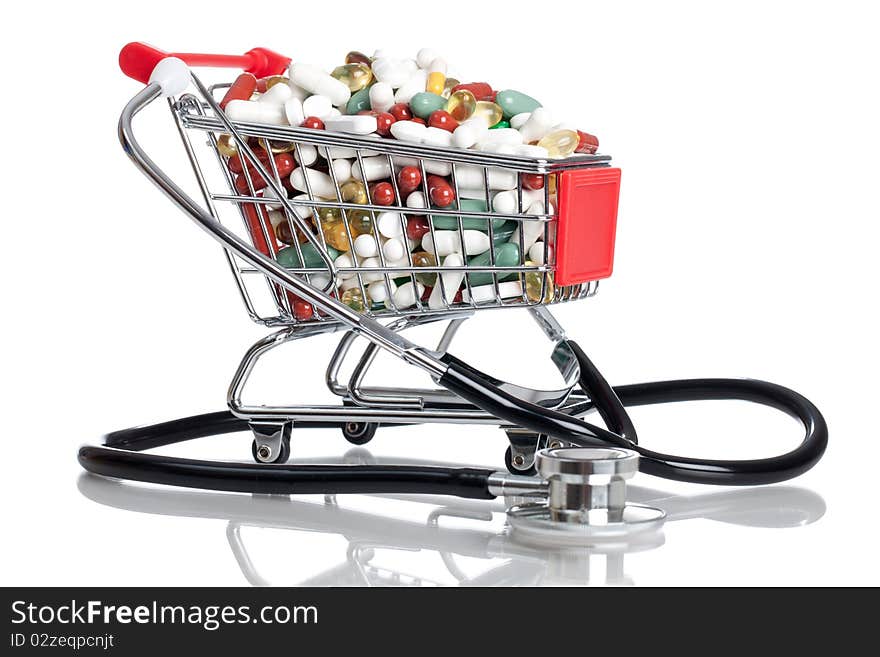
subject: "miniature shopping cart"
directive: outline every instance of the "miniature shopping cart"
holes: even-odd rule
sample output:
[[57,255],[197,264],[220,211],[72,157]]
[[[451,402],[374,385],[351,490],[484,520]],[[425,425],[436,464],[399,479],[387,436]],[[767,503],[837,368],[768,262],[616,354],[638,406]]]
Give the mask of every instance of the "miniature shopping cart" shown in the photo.
[[[181,208],[220,243],[250,319],[278,331],[255,343],[245,354],[228,390],[228,405],[234,416],[247,422],[254,434],[253,457],[262,464],[288,460],[292,426],[341,428],[348,441],[360,445],[370,440],[379,426],[434,422],[495,424],[508,434],[507,467],[514,473],[532,472],[535,450],[549,445],[547,435],[522,427],[492,406],[461,397],[443,378],[452,360],[447,351],[459,326],[478,310],[525,308],[553,343],[552,359],[564,379],[557,390],[535,390],[493,380],[502,391],[526,403],[580,417],[603,400],[600,391],[583,389],[586,378],[608,388],[596,371],[584,372],[584,359],[547,309],[550,305],[591,297],[612,268],[620,172],[606,155],[588,154],[553,160],[438,147],[297,127],[231,122],[219,105],[228,84],[207,86],[182,63],[242,66],[262,77],[281,74],[289,60],[262,49],[220,61],[196,54],[167,59],[139,43],[128,45],[119,59],[125,73],[150,84],[125,107],[120,120],[120,139],[133,162]],[[326,371],[326,384],[342,403],[327,406],[243,404],[241,395],[258,361],[269,351],[290,341],[338,331],[343,333]],[[424,217],[435,245],[438,231],[453,231],[463,246],[467,230],[482,225],[490,246],[478,263],[463,258],[460,265],[414,262],[409,248],[403,261],[388,262],[376,238],[376,256],[369,266],[354,254],[354,220],[375,222],[382,213],[396,213],[404,236],[409,218]],[[288,153],[302,164],[316,151],[323,158],[346,157],[362,172],[367,159],[381,159],[395,192],[392,205],[347,202],[331,165],[327,170],[335,186],[335,198],[315,195],[305,175],[307,189],[290,192],[287,172],[279,172],[275,154]],[[190,197],[151,160],[133,134],[132,120],[143,108],[164,96],[167,100],[201,194],[201,203]],[[448,176],[458,200],[465,194],[484,202],[483,209],[469,211],[457,203],[444,209],[407,207],[396,176],[403,166],[417,166],[425,198],[430,198],[427,179],[433,171]],[[362,383],[379,349],[385,349],[443,382],[444,388],[422,389],[367,386]],[[400,335],[407,328],[434,322],[448,323],[435,350],[418,347]],[[350,257],[343,267],[325,238],[324,221],[341,224]],[[501,177],[515,182],[507,187],[516,201],[511,212],[493,211],[494,179]],[[359,337],[368,341],[347,380],[339,380],[342,367]],[[519,246],[519,262],[498,262],[499,245],[511,240]],[[358,308],[341,302],[340,280],[364,303]],[[371,302],[368,287],[377,283],[388,288],[384,303]],[[526,206],[525,197],[538,188],[543,196],[539,213]],[[281,267],[277,257],[283,249],[295,249],[295,267]],[[463,176],[481,181],[478,195],[458,183]],[[444,289],[450,274],[459,274],[460,289]],[[408,285],[412,294],[404,300],[393,291]],[[524,189],[524,175],[542,182]],[[279,234],[299,237],[282,243]],[[609,427],[624,435],[626,427]]]

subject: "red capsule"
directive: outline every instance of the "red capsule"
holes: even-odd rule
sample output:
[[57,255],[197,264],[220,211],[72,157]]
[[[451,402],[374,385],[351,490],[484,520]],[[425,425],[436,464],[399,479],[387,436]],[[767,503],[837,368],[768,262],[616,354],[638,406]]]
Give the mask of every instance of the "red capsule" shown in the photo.
[[575,150],[576,153],[583,153],[592,154],[597,152],[599,143],[598,138],[582,131],[578,130],[577,132],[579,139],[579,143]]
[[257,79],[253,74],[247,73],[242,73],[236,79],[229,88],[220,103],[220,107],[223,108],[232,100],[249,100],[257,88]]
[[[274,156],[275,164],[279,178],[283,180],[285,177],[289,176],[296,166],[295,160],[290,153],[279,153]],[[263,178],[251,165],[248,169],[250,174],[251,182],[254,191],[259,191],[266,187],[268,183]],[[235,187],[238,192],[242,194],[248,194],[250,190],[246,176],[242,172],[235,178]],[[268,171],[272,173],[270,166]]]
[[452,132],[458,127],[459,123],[454,119],[450,113],[443,110],[435,110],[429,117],[428,122],[428,126],[443,129]]
[[[229,170],[233,173],[238,174],[242,173],[243,168],[241,155],[237,154],[231,157],[230,157],[227,163]],[[251,147],[255,154],[262,164],[268,165],[269,157],[267,152],[261,147],[256,147],[251,143]],[[255,170],[251,162],[248,158],[244,158],[250,171]]]
[[377,113],[376,117],[377,121],[377,133],[385,138],[390,135],[390,129],[392,124],[395,123],[397,119],[390,112],[383,112],[381,113]]
[[243,204],[249,232],[254,246],[263,254],[271,257],[275,249],[276,245],[272,244],[272,251],[267,243],[263,229],[264,229],[271,239],[273,235],[272,226],[266,209],[261,206],[257,207],[249,203]]
[[325,128],[323,121],[319,117],[310,116],[305,119],[300,125],[300,127],[309,128],[319,130],[324,130]]
[[369,189],[372,202],[374,205],[389,206],[394,203],[395,197],[393,186],[387,182],[379,182],[371,185]]
[[482,82],[473,82],[471,83],[457,84],[451,91],[451,93],[464,89],[470,91],[478,101],[483,100],[490,100],[494,102],[496,93],[488,83]]
[[389,113],[398,121],[411,120],[413,117],[410,107],[407,103],[396,103],[389,108]]
[[311,303],[293,295],[288,295],[293,298],[292,300],[293,312],[295,319],[302,321],[310,320],[314,314],[314,309]]
[[411,240],[418,241],[430,230],[429,224],[427,218],[422,216],[408,216],[407,221],[406,234]]
[[523,173],[521,177],[523,187],[530,190],[539,190],[544,188],[544,174],[529,174]]
[[441,208],[449,207],[455,200],[455,194],[453,189],[446,179],[437,175],[427,175],[427,183],[430,197],[433,204]]
[[422,181],[422,177],[420,169],[415,166],[404,166],[398,173],[398,186],[399,190],[402,195],[408,195],[419,187]]

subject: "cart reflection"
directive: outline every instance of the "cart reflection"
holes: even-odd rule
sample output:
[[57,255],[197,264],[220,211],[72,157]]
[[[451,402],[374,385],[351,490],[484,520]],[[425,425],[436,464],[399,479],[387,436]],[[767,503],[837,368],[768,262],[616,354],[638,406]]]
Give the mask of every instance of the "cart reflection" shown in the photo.
[[[116,508],[159,515],[227,520],[226,537],[246,580],[256,587],[272,584],[259,571],[246,548],[242,530],[251,527],[312,532],[342,536],[348,545],[345,562],[298,583],[304,586],[434,586],[442,582],[403,572],[381,563],[376,557],[380,551],[429,551],[438,554],[453,581],[463,586],[620,585],[634,584],[624,571],[624,555],[658,548],[666,542],[662,531],[631,540],[599,543],[587,548],[550,550],[516,542],[497,521],[513,500],[477,501],[438,496],[387,496],[383,498],[428,505],[430,509],[421,522],[347,508],[331,495],[320,500],[282,496],[245,495],[150,487],[84,474],[77,480],[80,492],[92,501]],[[699,518],[751,527],[776,528],[796,527],[814,522],[825,514],[823,497],[809,490],[788,485],[726,490],[691,496],[674,495],[644,487],[629,486],[629,500],[661,508],[667,513],[667,523]],[[319,460],[324,463],[411,463],[415,460],[376,459],[366,448],[354,448],[340,458]],[[462,558],[485,560],[490,567],[471,577],[457,563]]]

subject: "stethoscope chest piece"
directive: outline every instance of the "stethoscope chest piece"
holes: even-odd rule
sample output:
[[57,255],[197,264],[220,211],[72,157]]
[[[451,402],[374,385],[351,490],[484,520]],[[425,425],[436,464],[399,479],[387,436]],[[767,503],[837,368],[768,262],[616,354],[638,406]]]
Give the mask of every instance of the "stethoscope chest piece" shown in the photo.
[[657,508],[626,503],[626,480],[634,476],[638,469],[639,456],[636,452],[617,448],[574,448],[543,449],[535,456],[538,475],[547,482],[547,503],[518,505],[508,510],[508,521],[514,538],[542,545],[579,545],[625,539],[659,530],[666,517],[665,512]]

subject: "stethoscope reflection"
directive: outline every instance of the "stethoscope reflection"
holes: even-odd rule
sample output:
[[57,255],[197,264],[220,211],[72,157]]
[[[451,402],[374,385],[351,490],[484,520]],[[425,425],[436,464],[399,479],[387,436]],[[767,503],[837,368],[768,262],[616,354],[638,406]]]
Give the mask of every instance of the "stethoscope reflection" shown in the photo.
[[[419,522],[364,512],[341,505],[335,496],[325,496],[322,503],[289,496],[247,495],[147,487],[83,473],[77,482],[81,494],[93,501],[116,508],[158,515],[228,520],[226,536],[236,560],[249,584],[263,587],[271,584],[259,571],[246,548],[242,530],[251,527],[342,535],[348,544],[345,562],[298,583],[303,586],[435,586],[443,583],[383,565],[376,555],[389,551],[436,551],[453,581],[462,586],[530,586],[599,584],[633,585],[624,568],[625,555],[658,548],[666,541],[662,531],[582,547],[551,549],[529,545],[515,540],[506,527],[472,528],[471,522],[484,523],[485,527],[517,500],[474,501],[438,496],[382,496],[389,499],[432,505],[425,521]],[[667,514],[667,523],[699,518],[750,527],[773,528],[795,527],[813,523],[825,514],[825,502],[818,494],[800,487],[780,486],[734,489],[691,496],[674,495],[644,487],[630,486],[627,493],[631,501],[662,508]],[[338,459],[315,459],[325,463],[417,463],[413,460],[376,459],[366,448],[354,448]],[[468,557],[488,561],[491,567],[472,577],[456,561]],[[470,521],[468,527],[440,525],[450,519]],[[597,567],[597,560],[604,560],[604,568]],[[596,571],[602,573],[602,581],[597,581]]]

